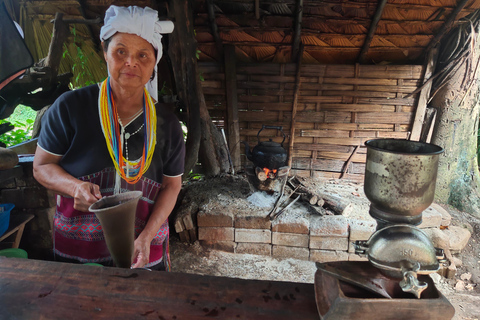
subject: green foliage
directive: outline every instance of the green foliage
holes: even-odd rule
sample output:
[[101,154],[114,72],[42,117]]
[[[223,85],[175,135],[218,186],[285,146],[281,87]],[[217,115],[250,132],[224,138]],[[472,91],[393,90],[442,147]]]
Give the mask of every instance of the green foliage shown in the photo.
[[70,53],[66,44],[64,46],[63,58],[69,57],[73,63],[72,70],[76,76],[71,84],[73,88],[77,88],[90,85],[96,83],[90,79],[94,79],[94,77],[88,68],[87,61],[93,57],[93,52],[87,55],[83,53],[82,46],[84,45],[84,41],[80,38],[77,38],[76,29],[74,24],[71,31],[74,37],[73,43],[76,49],[76,53],[73,57]]
[[190,181],[202,181],[205,177],[204,175],[197,173],[193,173],[193,171],[189,171],[191,172],[188,174],[187,180]]
[[7,145],[7,147],[13,146],[17,144],[25,141],[31,139],[32,130],[34,122],[37,112],[27,106],[22,105],[18,105],[12,115],[4,120],[0,120],[0,124],[3,123],[10,123],[16,127],[14,129],[4,134],[0,135],[0,141]]

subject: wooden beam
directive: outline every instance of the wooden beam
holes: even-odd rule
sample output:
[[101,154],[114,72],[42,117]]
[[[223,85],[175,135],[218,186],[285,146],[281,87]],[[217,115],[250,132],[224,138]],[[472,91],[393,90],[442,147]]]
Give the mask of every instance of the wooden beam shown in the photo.
[[434,48],[430,52],[426,62],[425,73],[423,79],[423,83],[425,84],[420,92],[414,120],[412,127],[412,132],[409,140],[419,141],[423,126],[425,117],[426,110],[429,98],[432,85],[432,81],[429,81],[433,74],[435,70],[436,62],[438,54],[438,49]]
[[295,128],[296,117],[298,102],[298,98],[300,89],[301,81],[300,73],[302,57],[303,53],[303,44],[300,44],[300,49],[296,65],[296,76],[294,93],[291,120],[291,124],[289,142],[288,162],[288,166],[291,167],[292,163],[293,151],[294,144]]
[[206,8],[208,15],[208,19],[211,31],[215,41],[215,45],[217,49],[218,55],[222,60],[224,55],[223,52],[223,48],[222,41],[219,35],[218,28],[217,24],[216,23],[214,5],[213,0],[207,0],[205,3]]
[[452,27],[456,17],[458,14],[466,5],[470,0],[460,0],[460,1],[457,7],[453,10],[445,21],[445,22],[439,30],[438,32],[428,45],[424,51],[425,53],[429,53],[431,49],[437,45],[442,38],[451,28]]
[[235,171],[239,170],[241,164],[240,151],[240,139],[238,115],[237,82],[235,47],[231,45],[227,45],[224,50],[225,56],[225,73],[226,93],[227,115],[227,128],[229,149],[231,153],[231,157]]
[[295,21],[294,28],[294,32],[292,46],[292,61],[297,61],[298,57],[301,40],[302,19],[303,13],[303,0],[297,0],[296,2]]
[[377,9],[371,23],[369,31],[367,35],[360,53],[358,57],[357,61],[361,63],[365,63],[365,58],[366,54],[368,51],[374,35],[375,33],[384,10],[387,0],[379,0],[379,5],[378,3]]
[[255,0],[255,16],[258,21],[260,18],[260,10],[259,6],[260,8],[259,3],[260,1],[259,0]]

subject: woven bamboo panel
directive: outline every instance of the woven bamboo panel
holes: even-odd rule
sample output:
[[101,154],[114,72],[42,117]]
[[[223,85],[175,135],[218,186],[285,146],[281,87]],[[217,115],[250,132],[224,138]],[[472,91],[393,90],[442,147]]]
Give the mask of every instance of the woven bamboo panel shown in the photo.
[[[339,178],[346,171],[342,178],[357,182],[362,182],[366,157],[365,141],[378,138],[388,138],[407,139],[410,133],[419,94],[406,97],[422,84],[423,66],[413,65],[389,65],[385,66],[365,65],[302,65],[300,71],[300,82],[295,119],[292,121],[295,84],[296,66],[292,64],[242,64],[237,66],[238,117],[240,134],[240,141],[247,141],[252,148],[259,142],[271,139],[277,142],[282,142],[283,134],[275,129],[263,129],[257,140],[257,134],[263,125],[282,126],[284,132],[287,136],[283,144],[287,151],[290,141],[290,132],[293,122],[295,134],[292,157],[292,173],[322,179]],[[207,107],[214,120],[226,120],[227,113],[224,76],[221,69],[213,63],[200,63],[199,67],[204,79],[202,85]],[[243,155],[242,160],[244,165],[251,163]]]

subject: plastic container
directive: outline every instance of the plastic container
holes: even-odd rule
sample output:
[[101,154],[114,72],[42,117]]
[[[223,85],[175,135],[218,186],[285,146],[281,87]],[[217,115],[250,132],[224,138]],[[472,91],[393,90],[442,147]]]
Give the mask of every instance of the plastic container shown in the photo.
[[9,226],[10,217],[10,213],[11,211],[15,206],[14,204],[10,203],[6,203],[4,204],[0,204],[0,236],[2,236],[7,230]]
[[22,249],[18,248],[10,248],[6,249],[0,250],[0,256],[11,258],[21,258],[28,259],[28,255],[26,251]]

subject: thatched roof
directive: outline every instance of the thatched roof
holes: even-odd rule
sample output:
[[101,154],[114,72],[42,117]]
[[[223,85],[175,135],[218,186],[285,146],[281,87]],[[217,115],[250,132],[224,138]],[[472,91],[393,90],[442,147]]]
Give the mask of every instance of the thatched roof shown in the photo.
[[[235,46],[238,61],[287,63],[294,60],[292,52],[299,52],[300,42],[303,46],[303,63],[340,64],[352,64],[356,62],[410,64],[422,63],[427,49],[447,30],[480,7],[480,0],[331,0],[327,1],[305,0],[260,1],[224,0],[193,0],[194,18],[199,61],[221,61],[221,46],[231,44]],[[64,13],[64,19],[102,19],[106,9],[110,4],[148,6],[158,9],[162,15],[167,15],[166,4],[161,1],[58,0],[4,0],[12,14],[25,30],[27,43],[37,61],[47,55],[52,32],[52,20],[57,12]],[[82,72],[90,73],[96,82],[105,76],[105,66],[101,64],[102,54],[100,50],[98,36],[101,24],[86,24],[71,23],[71,34],[61,69],[64,73],[75,67],[75,74],[81,82]]]

